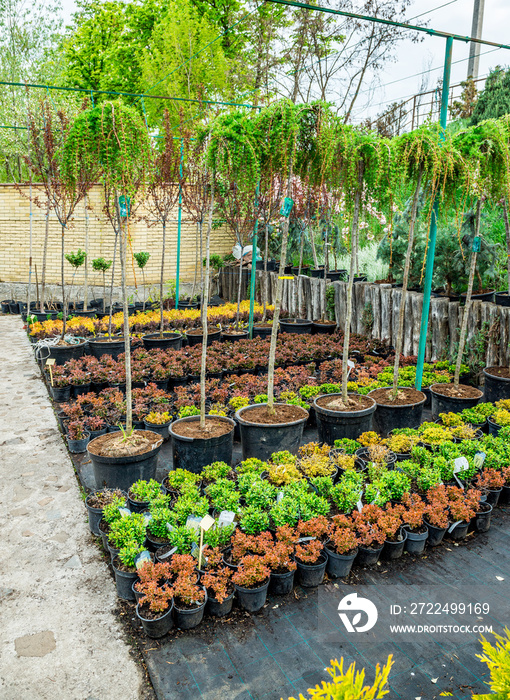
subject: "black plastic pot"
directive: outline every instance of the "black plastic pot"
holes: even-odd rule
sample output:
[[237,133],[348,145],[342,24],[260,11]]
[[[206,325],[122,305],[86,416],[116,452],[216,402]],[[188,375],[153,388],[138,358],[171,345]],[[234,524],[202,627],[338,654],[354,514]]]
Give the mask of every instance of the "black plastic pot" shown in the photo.
[[357,565],[362,566],[372,566],[376,565],[381,555],[384,546],[381,546],[376,548],[370,547],[364,547],[360,546],[358,549],[358,553],[355,561]]
[[124,600],[131,601],[135,600],[134,592],[132,587],[134,582],[138,579],[138,572],[126,572],[119,570],[116,565],[119,563],[117,559],[112,559],[112,567],[114,571],[118,597]]
[[217,461],[223,461],[231,465],[232,459],[234,428],[234,421],[226,417],[214,416],[206,416],[206,418],[215,419],[228,424],[232,428],[229,432],[218,437],[208,438],[193,438],[179,435],[175,432],[175,428],[185,422],[196,422],[200,420],[200,416],[191,416],[174,421],[169,427],[169,431],[172,438],[173,452],[173,469],[181,468],[197,473],[201,472],[203,467]]
[[[471,299],[474,300],[488,302],[494,302],[494,296],[495,292],[493,290],[488,292],[482,293],[473,293]],[[465,292],[460,295],[460,299],[462,303],[465,303],[467,294]]]
[[500,504],[506,504],[510,503],[510,486],[509,486],[505,484],[502,488],[502,490],[499,501]]
[[468,398],[452,397],[437,393],[434,388],[437,386],[446,386],[443,384],[435,384],[430,387],[432,399],[431,406],[432,416],[433,420],[437,420],[440,413],[446,413],[451,412],[458,413],[467,408],[471,408],[477,405],[483,394],[480,390],[480,396],[476,398]]
[[140,455],[117,457],[105,457],[93,454],[90,450],[90,446],[94,444],[95,440],[90,442],[87,446],[87,451],[92,462],[96,489],[100,489],[104,487],[113,488],[119,488],[127,492],[133,483],[139,479],[148,480],[155,478],[158,456],[163,440],[158,436],[161,442],[155,443],[151,451]]
[[428,526],[425,526],[425,533],[415,533],[410,530],[407,525],[402,528],[407,533],[407,537],[405,546],[405,550],[411,554],[418,555],[423,553],[427,540],[429,535]]
[[354,276],[353,283],[362,282],[366,282],[367,280],[367,276],[365,275],[357,275],[359,276]]
[[[274,451],[287,450],[293,454],[297,454],[301,441],[305,424],[308,418],[308,412],[303,409],[303,418],[289,423],[271,424],[258,424],[249,421],[249,410],[254,407],[247,406],[240,409],[236,412],[235,417],[240,429],[243,460],[253,457],[266,461]],[[257,404],[263,406],[268,404]],[[276,406],[285,404],[274,404]]]
[[381,553],[381,559],[388,561],[399,559],[403,554],[405,547],[407,539],[407,531],[401,530],[402,539],[395,541],[386,540],[383,546],[383,549]]
[[312,335],[321,334],[326,334],[330,335],[334,333],[337,327],[336,323],[332,322],[322,323],[313,321],[312,325],[312,329],[311,331]]
[[55,363],[58,365],[62,365],[72,359],[78,359],[82,357],[84,353],[87,341],[82,341],[84,342],[62,346],[48,346],[49,353],[48,358],[55,359]]
[[51,387],[51,392],[54,400],[59,403],[68,402],[70,399],[71,386],[60,387],[56,387]]
[[285,333],[302,334],[310,334],[312,329],[312,321],[308,319],[284,319],[280,321],[280,331]]
[[446,535],[447,528],[441,528],[434,526],[427,521],[426,524],[428,528],[428,533],[427,544],[432,547],[438,546],[443,540],[445,533]]
[[153,348],[166,349],[181,349],[182,345],[182,336],[180,333],[172,332],[164,332],[162,339],[158,333],[147,334],[142,337],[144,347],[148,350]]
[[[198,334],[190,334],[186,333],[186,337],[189,345],[191,346],[195,345],[202,344],[202,340],[203,336],[202,333]],[[218,330],[208,332],[207,343],[208,348],[213,342],[220,340],[221,332],[218,328]]]
[[186,609],[180,609],[174,604],[174,616],[175,626],[182,630],[187,630],[192,629],[199,625],[202,621],[207,600],[207,593],[206,591],[204,603],[198,607],[190,610]]
[[92,355],[99,359],[105,354],[110,356],[116,360],[120,354],[124,352],[124,339],[119,336],[111,336],[116,339],[109,342],[106,341],[101,337],[89,340],[89,347]]
[[467,536],[468,528],[470,523],[466,521],[463,521],[454,526],[453,530],[448,530],[448,535],[452,540],[458,541],[463,539]]
[[223,617],[231,613],[235,592],[235,590],[221,603],[212,597],[208,597],[205,611],[210,615],[216,617]]
[[166,635],[172,628],[174,623],[172,614],[173,612],[174,606],[173,599],[167,611],[159,617],[154,619],[150,619],[144,618],[140,612],[140,607],[137,603],[136,610],[136,615],[142,624],[143,629],[146,635],[149,637],[157,639]]
[[88,516],[89,528],[92,533],[97,536],[103,537],[104,533],[99,529],[99,522],[101,521],[103,509],[101,508],[95,508],[89,505],[89,498],[94,494],[89,494],[84,502],[88,512]]
[[9,314],[10,312],[10,302],[14,303],[14,300],[3,300],[0,302],[1,306],[1,312],[4,314]]
[[257,337],[266,338],[270,336],[272,332],[272,326],[266,327],[262,327],[255,324],[253,327],[253,335],[252,333],[253,338]]
[[484,401],[487,402],[494,403],[499,400],[510,398],[510,379],[496,376],[488,373],[486,367],[483,372],[485,382],[484,395]]
[[76,398],[81,395],[85,394],[89,392],[91,388],[91,384],[89,381],[88,383],[77,385],[72,385],[72,391],[74,398]]
[[265,584],[256,588],[245,588],[238,585],[234,584],[237,597],[240,606],[249,612],[256,612],[262,608],[266,601],[269,584],[269,578]]
[[133,500],[128,494],[128,506],[131,512],[138,513],[148,510],[150,503],[149,501],[144,502]]
[[[377,406],[372,398],[372,406],[363,410],[342,412],[343,411],[335,411],[319,406],[317,400],[322,397],[317,397],[313,404],[316,414],[319,442],[325,442],[333,446],[335,440],[343,438],[356,439],[363,433],[372,429],[372,425],[373,415]],[[330,397],[341,397],[341,394],[329,394]]]
[[495,302],[496,304],[501,306],[510,307],[510,296],[507,289],[506,291],[496,292],[495,295]]
[[76,454],[82,453],[86,451],[90,439],[90,435],[87,431],[86,437],[82,439],[76,440],[70,439],[68,435],[67,437],[68,448],[71,453]]
[[297,567],[298,580],[301,586],[306,587],[315,587],[321,584],[324,578],[326,568],[328,559],[327,554],[321,554],[317,563],[312,565],[302,563],[296,559]]
[[310,271],[313,278],[324,278],[324,276],[325,272],[323,268],[319,268],[317,269],[313,269]]
[[351,554],[338,554],[327,546],[325,548],[328,558],[326,569],[329,576],[333,578],[347,577],[351,570],[354,561],[357,555],[358,550]]
[[172,421],[172,418],[166,424],[157,425],[150,423],[145,420],[143,421],[145,428],[145,430],[149,430],[153,432],[158,433],[166,441],[169,437],[169,427]]
[[178,310],[194,309],[198,308],[199,304],[198,302],[193,302],[179,301],[178,304]]
[[286,595],[292,591],[294,582],[295,570],[279,574],[272,572],[270,576],[269,589],[269,593],[276,595]]
[[[377,404],[373,418],[376,429],[381,433],[383,437],[387,437],[394,428],[414,428],[422,422],[423,409],[427,399],[424,393],[420,392],[423,398],[419,403],[400,405]],[[373,391],[368,393],[370,397]],[[388,389],[392,387],[382,387]]]
[[240,340],[246,340],[249,336],[249,332],[245,331],[238,333],[234,333],[227,331],[221,333],[221,341],[226,342],[236,342]]
[[492,506],[493,507],[497,506],[499,501],[500,496],[502,491],[502,487],[497,489],[487,489],[487,497],[486,502]]
[[493,506],[489,503],[480,504],[480,509],[477,513],[473,519],[473,522],[475,530],[480,533],[485,533],[490,529],[491,523],[491,518],[493,510]]
[[489,435],[493,435],[497,436],[500,430],[501,430],[501,426],[493,421],[490,417],[487,419],[489,431]]

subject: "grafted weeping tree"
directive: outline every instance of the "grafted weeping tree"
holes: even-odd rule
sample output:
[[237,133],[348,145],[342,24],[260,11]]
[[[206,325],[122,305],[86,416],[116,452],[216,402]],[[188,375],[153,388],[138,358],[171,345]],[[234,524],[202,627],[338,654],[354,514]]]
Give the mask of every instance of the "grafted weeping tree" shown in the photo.
[[164,320],[164,300],[163,295],[166,235],[167,225],[173,213],[181,192],[184,180],[183,175],[181,141],[173,135],[169,112],[165,110],[163,121],[163,136],[162,143],[154,143],[151,150],[151,176],[147,190],[146,207],[150,215],[146,220],[149,226],[161,224],[162,230],[162,247],[160,277],[160,313],[159,336],[163,338]]
[[[88,167],[91,163],[83,164],[72,160],[67,156],[68,143],[74,123],[72,116],[67,114],[62,110],[55,111],[46,98],[40,102],[35,109],[30,108],[28,115],[28,151],[23,157],[32,181],[32,191],[44,193],[44,202],[36,195],[32,198],[36,205],[47,210],[47,222],[49,212],[53,212],[61,227],[61,276],[63,315],[61,338],[63,340],[66,332],[67,314],[67,300],[65,292],[65,233],[71,221],[77,206],[91,188],[97,177],[98,167]],[[84,102],[82,110],[87,106]]]
[[[211,160],[214,164],[217,178],[216,196],[222,217],[233,231],[241,251],[239,269],[236,318],[235,329],[239,332],[240,309],[242,286],[243,256],[242,252],[254,230],[258,215],[260,170],[258,153],[254,130],[254,122],[249,113],[237,111],[232,113],[223,114],[216,118],[211,127],[209,151]],[[252,250],[252,265],[256,265],[256,250]]]

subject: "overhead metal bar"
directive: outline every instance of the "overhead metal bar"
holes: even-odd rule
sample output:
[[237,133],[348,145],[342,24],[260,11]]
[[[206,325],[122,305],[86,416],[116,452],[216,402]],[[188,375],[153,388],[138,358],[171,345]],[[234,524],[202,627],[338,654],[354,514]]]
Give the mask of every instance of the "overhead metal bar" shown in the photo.
[[293,7],[343,16],[354,19],[382,24],[401,28],[413,31],[425,33],[431,36],[436,36],[446,38],[450,37],[454,40],[468,43],[472,42],[476,43],[510,50],[510,45],[502,44],[472,37],[460,35],[421,26],[408,24],[386,19],[348,12],[295,1],[296,0],[267,0],[265,1]]

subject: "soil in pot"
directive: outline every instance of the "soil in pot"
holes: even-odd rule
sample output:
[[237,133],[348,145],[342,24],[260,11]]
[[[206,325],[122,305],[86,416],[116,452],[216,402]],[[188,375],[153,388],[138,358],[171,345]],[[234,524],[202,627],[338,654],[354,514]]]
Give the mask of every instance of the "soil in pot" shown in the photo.
[[510,398],[510,372],[508,367],[500,367],[492,366],[484,369],[483,372],[485,381],[484,396],[484,401],[494,403],[499,400]]
[[281,450],[287,450],[293,454],[297,454],[303,433],[304,427],[308,418],[308,412],[301,407],[284,404],[274,404],[275,414],[269,415],[266,403],[240,409],[235,416],[240,428],[243,460],[254,457],[264,460],[268,460],[272,453]]
[[235,422],[229,418],[216,416],[206,416],[206,423],[205,430],[200,428],[200,420],[198,415],[174,421],[169,428],[172,437],[173,449],[173,463],[174,469],[180,468],[199,473],[203,467],[216,461],[223,461],[230,464],[232,460],[233,440]]
[[153,446],[161,441],[161,436],[149,431],[144,431],[136,430],[131,437],[125,440],[122,435],[117,435],[114,433],[108,433],[97,438],[89,446],[89,452],[105,457],[128,457],[145,454],[153,450]]
[[437,420],[440,413],[459,412],[466,408],[471,408],[475,406],[483,395],[482,391],[473,386],[465,385],[460,385],[456,387],[452,384],[435,384],[430,387],[432,398],[432,416],[433,420]]
[[364,432],[371,430],[373,415],[377,406],[376,402],[370,397],[354,394],[349,394],[348,406],[343,403],[341,394],[329,394],[315,399],[314,404],[317,422],[319,442],[325,442],[333,446],[335,440],[343,438],[356,439]]
[[231,426],[212,417],[207,417],[205,428],[201,429],[199,421],[189,422],[185,422],[177,424],[173,427],[173,432],[179,436],[204,439],[223,436],[231,431]]
[[114,490],[109,490],[94,492],[90,494],[86,497],[85,504],[88,512],[89,528],[92,533],[97,536],[103,536],[99,528],[99,523],[102,517],[102,513],[105,506],[110,503],[115,496],[121,498],[126,499],[126,494],[118,488]]
[[394,428],[412,428],[421,424],[423,410],[426,400],[426,394],[411,387],[398,387],[396,396],[394,396],[392,386],[373,390],[367,395],[376,401],[377,407],[374,416],[374,422],[379,432],[386,438]]

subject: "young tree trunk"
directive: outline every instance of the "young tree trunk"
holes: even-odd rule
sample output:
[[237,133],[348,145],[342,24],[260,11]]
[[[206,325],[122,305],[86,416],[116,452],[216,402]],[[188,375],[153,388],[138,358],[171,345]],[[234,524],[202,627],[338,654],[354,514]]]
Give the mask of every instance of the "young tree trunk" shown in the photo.
[[302,265],[304,249],[304,232],[305,231],[301,230],[300,249],[299,255],[298,270],[298,274],[295,280],[295,287],[294,291],[295,295],[295,308],[296,312],[295,317],[296,319],[300,317],[300,312],[299,285],[299,277],[301,274]]
[[[454,386],[458,389],[460,378],[460,373],[462,361],[466,340],[469,313],[471,304],[471,300],[477,260],[477,252],[472,252],[468,286],[460,335],[459,344],[454,377]],[[482,205],[482,198],[480,198],[477,205],[475,223],[475,238],[479,235],[481,215]]]
[[327,281],[327,277],[329,270],[329,225],[326,225],[326,231],[324,245],[324,250],[325,254],[324,261],[324,276],[321,284],[323,291],[323,302],[321,318],[322,322],[326,320],[327,303],[326,302]]
[[103,314],[105,314],[105,308],[106,288],[106,272],[104,269],[102,273],[103,275]]
[[510,225],[508,211],[508,199],[505,197],[503,204],[503,212],[505,228],[506,237],[507,255],[507,270],[508,292],[510,296]]
[[398,391],[398,380],[400,357],[403,345],[403,332],[406,300],[411,258],[414,241],[414,232],[417,215],[419,196],[423,171],[423,164],[421,164],[418,172],[411,213],[408,243],[405,260],[402,288],[401,302],[399,312],[399,317],[397,337],[395,347],[395,355],[393,375],[393,386],[392,397],[396,400]]
[[364,167],[363,161],[358,162],[358,187],[356,192],[355,199],[351,232],[351,248],[350,271],[347,291],[346,314],[344,330],[342,365],[342,402],[346,407],[348,404],[348,394],[347,387],[349,370],[348,365],[348,359],[350,336],[350,328],[352,316],[352,303],[354,276],[356,272],[358,239],[358,230],[363,183]]
[[143,300],[143,312],[145,312],[146,306],[146,288],[145,277],[144,268],[142,268],[142,280],[144,297]]
[[63,306],[62,313],[62,317],[63,325],[62,329],[61,338],[63,340],[65,335],[67,322],[67,306],[65,290],[65,272],[64,268],[65,254],[65,227],[66,226],[62,225],[61,240],[61,275],[62,297]]
[[263,310],[262,323],[266,323],[267,314],[268,292],[268,271],[267,267],[268,251],[268,242],[269,236],[268,229],[268,225],[266,222],[265,229],[265,241],[264,264],[264,269],[263,292]]
[[87,198],[86,193],[84,198],[85,216],[85,252],[86,254],[84,272],[84,310],[87,311],[88,307],[88,248],[88,221]]
[[117,247],[117,243],[119,235],[118,231],[116,229],[115,234],[114,251],[112,265],[112,272],[110,290],[110,309],[109,314],[108,335],[111,339],[112,331],[112,326],[113,304],[113,292],[114,282],[115,266]]
[[162,223],[162,252],[161,261],[160,284],[160,330],[159,328],[160,338],[164,337],[163,336],[164,318],[164,302],[163,295],[164,273],[165,250],[166,240],[166,219],[164,219]]
[[202,321],[202,347],[201,360],[200,383],[200,430],[206,429],[205,417],[206,387],[206,373],[207,351],[208,329],[207,307],[208,301],[210,266],[209,258],[210,254],[210,242],[212,226],[214,202],[214,179],[213,177],[211,188],[211,202],[210,206],[206,237],[206,252],[205,275],[204,283],[202,289],[202,307],[201,311]]
[[[238,288],[237,299],[236,322],[235,326],[237,331],[239,329],[239,324],[240,310],[242,283],[243,259],[243,255],[242,253],[243,247],[241,243],[241,253],[239,269]],[[252,253],[252,265],[254,264],[253,257],[253,250]]]
[[[124,340],[126,387],[126,434],[130,435],[132,428],[132,394],[130,336],[126,279],[127,255],[126,256],[127,244],[127,236],[121,220],[118,199],[116,196],[117,215],[119,224],[119,236],[121,275],[121,281],[123,312],[123,330]],[[127,229],[127,219],[125,225]]]
[[312,254],[314,262],[314,265],[315,269],[318,269],[318,261],[316,248],[315,244],[315,240],[313,226],[310,225],[310,239],[312,250]]
[[203,231],[202,232],[203,226],[202,221],[197,223],[196,233],[195,256],[195,266],[194,277],[191,295],[190,296],[190,302],[192,302],[194,295],[195,297],[197,283],[198,269],[198,259],[199,237],[201,240]]
[[43,248],[43,258],[41,276],[41,286],[40,307],[40,311],[43,312],[44,310],[45,296],[46,274],[46,267],[47,255],[49,232],[49,203],[46,211],[45,230],[45,234]]

